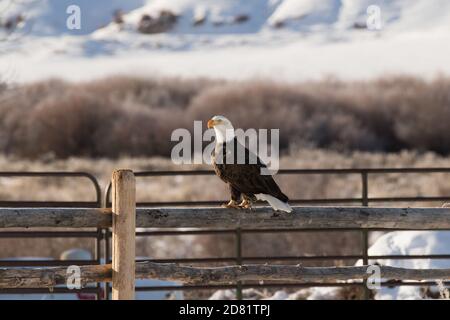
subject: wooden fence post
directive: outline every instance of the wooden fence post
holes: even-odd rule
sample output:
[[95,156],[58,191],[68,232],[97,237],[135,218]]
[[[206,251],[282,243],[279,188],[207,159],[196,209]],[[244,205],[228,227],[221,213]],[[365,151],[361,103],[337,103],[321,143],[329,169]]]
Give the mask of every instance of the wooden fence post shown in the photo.
[[112,300],[130,300],[134,299],[135,289],[135,237],[136,205],[135,178],[132,170],[115,170],[112,176],[112,239]]

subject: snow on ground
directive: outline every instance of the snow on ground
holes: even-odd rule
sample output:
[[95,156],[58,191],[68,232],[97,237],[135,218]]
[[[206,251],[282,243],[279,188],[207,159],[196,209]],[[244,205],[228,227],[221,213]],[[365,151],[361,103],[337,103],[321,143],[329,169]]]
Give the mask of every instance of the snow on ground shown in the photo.
[[[431,77],[439,73],[450,73],[450,65],[447,60],[450,55],[450,35],[444,34],[432,38],[422,33],[407,37],[380,39],[368,39],[352,42],[328,43],[318,44],[311,40],[302,42],[298,41],[278,47],[260,47],[247,45],[199,50],[172,51],[137,49],[116,54],[91,55],[88,59],[85,54],[68,53],[64,38],[58,43],[49,42],[45,49],[45,42],[32,43],[36,48],[35,54],[23,53],[4,54],[0,59],[0,70],[15,74],[12,81],[25,82],[51,77],[60,77],[74,81],[85,80],[114,74],[157,75],[192,77],[199,76],[237,80],[253,78],[272,78],[276,76],[278,80],[295,81],[309,79],[319,79],[329,75],[334,75],[346,79],[357,79],[374,77],[388,73],[405,73]],[[91,43],[87,42],[75,50],[89,51]],[[104,49],[113,44],[104,42]]]
[[[369,255],[427,255],[450,254],[450,232],[446,231],[397,231],[388,233],[382,236],[373,244],[369,250]],[[450,260],[445,259],[416,259],[412,260],[384,260],[370,261],[370,263],[378,263],[382,265],[405,268],[420,269],[431,268],[450,268]],[[419,287],[406,287],[389,288],[383,287],[376,295],[376,299],[419,299],[423,296]]]
[[[215,0],[133,0],[129,1],[51,0],[22,0],[12,3],[5,16],[24,14],[28,22],[17,35],[17,39],[0,44],[0,72],[12,81],[22,82],[51,77],[60,77],[75,81],[95,78],[113,74],[163,75],[187,77],[200,76],[229,79],[268,78],[290,81],[321,78],[330,75],[351,79],[370,78],[389,73],[405,73],[431,77],[439,73],[450,73],[448,58],[450,54],[450,1],[444,0],[301,0]],[[156,18],[162,10],[168,10],[180,16],[171,31],[158,34],[142,34],[136,31],[139,21],[144,13]],[[377,32],[354,28],[354,24],[363,25],[367,19],[367,7],[372,4],[380,5],[383,30]],[[66,7],[70,4],[80,5],[82,30],[68,30],[66,26]],[[113,11],[124,10],[122,26],[111,23]],[[239,22],[235,21],[245,16],[249,18]],[[3,4],[10,0],[0,0]],[[201,24],[193,24],[202,19]]]
[[[375,242],[369,249],[369,255],[427,255],[450,254],[450,231],[396,231],[387,233],[378,238]],[[384,266],[388,266],[404,268],[419,269],[450,268],[450,260],[446,259],[406,259],[400,260],[387,259],[383,260],[372,260],[368,262],[371,264],[377,263]],[[375,299],[386,300],[413,300],[430,298],[423,294],[421,287],[411,286],[402,286],[393,288],[383,287],[375,293]],[[314,288],[314,290],[308,299],[329,299],[331,291],[331,297],[340,294],[336,288]],[[431,291],[438,292],[438,290],[435,286]],[[355,265],[361,265],[362,261],[358,261]],[[431,281],[437,279],[430,279]]]

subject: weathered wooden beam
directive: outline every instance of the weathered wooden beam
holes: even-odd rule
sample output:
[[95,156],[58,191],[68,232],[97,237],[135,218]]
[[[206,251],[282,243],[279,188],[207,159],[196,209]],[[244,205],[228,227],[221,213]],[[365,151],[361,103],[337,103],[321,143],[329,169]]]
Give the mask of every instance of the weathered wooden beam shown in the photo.
[[136,226],[135,222],[136,214],[136,197],[135,178],[132,170],[115,170],[112,176],[112,212],[113,216],[112,237],[112,300],[133,300],[135,288],[135,238]]
[[[136,227],[173,228],[185,227],[200,228],[237,228],[299,228],[312,229],[319,228],[323,229],[338,228],[432,229],[437,230],[450,229],[450,208],[389,208],[367,207],[294,207],[293,213],[274,212],[270,207],[261,207],[250,210],[229,209],[217,207],[190,208],[137,208]],[[0,208],[0,228],[25,227],[71,227],[75,228],[88,227],[110,227],[112,224],[111,209],[49,208]]]
[[112,221],[111,209],[79,208],[0,208],[0,228],[20,228],[45,227],[80,228],[97,227],[104,228],[111,227]]
[[[241,281],[260,281],[277,280],[302,282],[323,281],[337,281],[342,280],[365,279],[372,275],[372,272],[368,272],[368,266],[326,267],[307,267],[287,265],[247,265],[207,268],[200,268],[184,266],[180,266],[175,264],[163,264],[148,262],[137,263],[137,278],[149,278],[176,281],[187,283],[206,284],[220,284]],[[411,280],[450,279],[450,269],[409,269],[392,267],[380,266],[381,275],[382,279]]]
[[[58,285],[65,285],[69,279],[74,274],[69,271],[67,266],[60,266],[56,267],[16,267],[6,268],[0,267],[0,288],[52,288]],[[81,283],[83,286],[92,282],[110,282],[112,279],[112,268],[110,264],[108,265],[92,265],[80,266]]]
[[365,207],[295,207],[293,213],[275,212],[269,207],[257,208],[250,210],[215,208],[137,208],[137,226],[142,227],[172,228],[181,227],[188,227],[211,228],[215,227],[226,228],[298,228],[313,229],[318,228],[322,229],[339,228],[376,228],[399,229],[450,229],[450,209],[446,208],[387,208]]
[[[190,284],[224,284],[239,281],[265,281],[276,280],[302,282],[339,281],[366,279],[373,274],[367,271],[368,266],[328,267],[307,267],[287,265],[251,265],[202,268],[150,262],[137,262],[136,267],[136,279],[154,279],[167,280]],[[0,288],[51,288],[57,285],[64,285],[71,274],[67,274],[67,267],[48,267],[44,268],[28,267],[26,268],[0,268]],[[381,278],[388,280],[443,280],[450,279],[450,269],[410,269],[380,266]],[[87,266],[80,266],[82,284],[111,281],[112,273],[112,265],[91,265]]]

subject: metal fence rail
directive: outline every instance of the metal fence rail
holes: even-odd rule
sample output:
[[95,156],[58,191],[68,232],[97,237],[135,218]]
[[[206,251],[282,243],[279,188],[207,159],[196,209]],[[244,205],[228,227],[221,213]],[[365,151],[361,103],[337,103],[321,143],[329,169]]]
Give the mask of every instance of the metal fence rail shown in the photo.
[[[23,179],[51,178],[56,181],[68,178],[74,180],[76,179],[85,181],[87,186],[93,190],[94,200],[88,201],[53,201],[43,200],[39,201],[21,200],[16,201],[0,200],[0,207],[18,207],[67,208],[102,208],[102,193],[100,185],[98,181],[92,174],[85,172],[50,172],[0,171],[0,178]],[[79,230],[73,231],[36,231],[32,230],[22,231],[0,231],[0,239],[12,238],[16,239],[33,238],[87,238],[94,240],[94,259],[88,260],[0,260],[0,267],[59,266],[67,266],[81,263],[89,265],[101,264],[102,258],[102,246],[105,230],[97,229],[98,230],[88,231]],[[99,283],[94,287],[83,288],[79,290],[70,290],[63,288],[55,288],[52,293],[83,294],[93,294],[97,300],[103,297],[104,291]],[[0,289],[0,294],[47,294],[50,292],[46,289],[34,288],[21,288],[19,289]]]

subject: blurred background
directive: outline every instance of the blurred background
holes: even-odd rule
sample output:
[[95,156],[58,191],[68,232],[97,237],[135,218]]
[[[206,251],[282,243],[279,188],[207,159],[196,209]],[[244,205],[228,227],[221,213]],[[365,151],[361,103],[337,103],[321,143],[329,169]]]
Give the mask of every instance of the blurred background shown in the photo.
[[[175,165],[170,161],[172,131],[177,128],[193,129],[193,120],[207,121],[212,115],[223,114],[238,128],[280,128],[281,169],[392,167],[450,167],[450,2],[446,0],[163,0],[0,0],[0,171],[84,171],[92,173],[106,188],[113,168],[124,167],[138,171],[211,169],[206,165]],[[358,234],[341,232],[308,234],[254,234],[243,238],[244,254],[250,256],[328,254],[353,254],[360,249]],[[226,188],[216,177],[188,177],[178,176],[138,180],[138,198],[142,201],[192,201],[225,200]],[[138,239],[138,255],[152,258],[224,256],[232,255],[235,249],[232,236],[202,235]],[[94,199],[91,187],[73,180],[0,178],[0,200],[61,201]],[[431,196],[450,196],[449,173],[431,174],[395,174],[373,175],[370,180],[370,197],[404,197]],[[306,177],[276,177],[290,198],[348,198],[361,196],[359,176],[313,175]],[[0,259],[22,256],[59,257],[63,251],[75,247],[94,252],[93,244],[83,239],[16,239],[0,238]],[[442,203],[423,202],[394,204],[399,205],[441,206]],[[340,297],[353,298],[360,293],[345,291]],[[331,266],[355,261],[327,261]],[[423,253],[449,250],[427,248]],[[307,298],[312,293],[302,293],[296,297]],[[273,291],[260,296],[271,298]],[[200,297],[208,297],[212,292],[208,291]],[[379,236],[373,235],[371,243]]]

